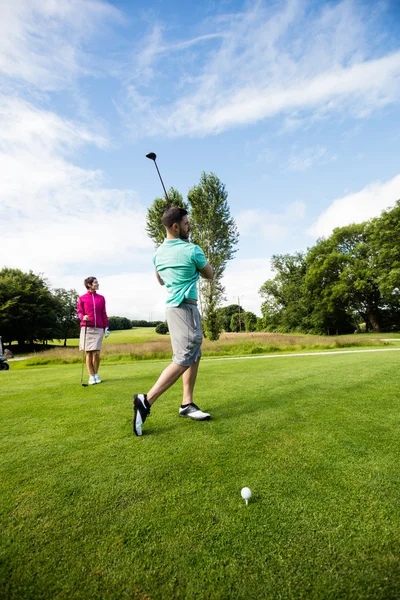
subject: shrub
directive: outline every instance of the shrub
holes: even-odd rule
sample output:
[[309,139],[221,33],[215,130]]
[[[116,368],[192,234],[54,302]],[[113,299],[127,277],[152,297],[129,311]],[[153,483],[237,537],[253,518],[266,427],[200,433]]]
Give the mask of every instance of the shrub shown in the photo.
[[169,331],[168,326],[166,322],[162,322],[158,324],[155,331],[159,334],[167,334]]

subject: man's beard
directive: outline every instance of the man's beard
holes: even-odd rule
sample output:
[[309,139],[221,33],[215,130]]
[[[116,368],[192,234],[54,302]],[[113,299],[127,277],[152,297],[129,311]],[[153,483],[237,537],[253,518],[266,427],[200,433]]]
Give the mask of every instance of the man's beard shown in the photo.
[[189,233],[184,232],[180,232],[179,235],[179,239],[183,240],[184,241],[189,241],[189,237],[190,233],[188,232]]

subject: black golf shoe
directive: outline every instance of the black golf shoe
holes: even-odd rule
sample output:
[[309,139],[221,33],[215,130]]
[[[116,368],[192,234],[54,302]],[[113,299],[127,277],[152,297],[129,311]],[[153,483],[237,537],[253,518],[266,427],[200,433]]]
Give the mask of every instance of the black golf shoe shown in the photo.
[[148,403],[146,394],[135,394],[133,402],[134,413],[133,422],[133,430],[136,436],[142,436],[142,426],[147,418],[150,414],[150,404]]

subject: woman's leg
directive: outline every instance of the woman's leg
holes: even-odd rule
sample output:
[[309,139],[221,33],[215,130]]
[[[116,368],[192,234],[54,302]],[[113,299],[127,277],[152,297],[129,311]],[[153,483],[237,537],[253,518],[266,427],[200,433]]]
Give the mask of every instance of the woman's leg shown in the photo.
[[98,374],[99,367],[100,363],[100,351],[93,351],[93,357],[92,361],[94,374]]
[[89,376],[93,376],[96,372],[95,370],[94,372],[93,357],[94,351],[86,351],[86,364],[89,375]]

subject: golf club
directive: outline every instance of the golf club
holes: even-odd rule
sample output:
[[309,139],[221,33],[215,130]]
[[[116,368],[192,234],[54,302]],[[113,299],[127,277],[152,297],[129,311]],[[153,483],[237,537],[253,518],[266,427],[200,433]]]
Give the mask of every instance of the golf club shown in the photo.
[[165,196],[167,200],[168,204],[168,206],[171,206],[171,203],[169,198],[165,187],[160,173],[156,162],[156,154],[153,152],[149,152],[151,153],[146,154],[146,157],[153,161],[157,170],[158,174],[164,190]]
[[87,383],[83,383],[83,373],[85,361],[86,351],[86,340],[87,326],[87,322],[85,323],[84,340],[83,356],[82,361],[81,380],[81,384],[83,387],[87,387],[88,385]]

